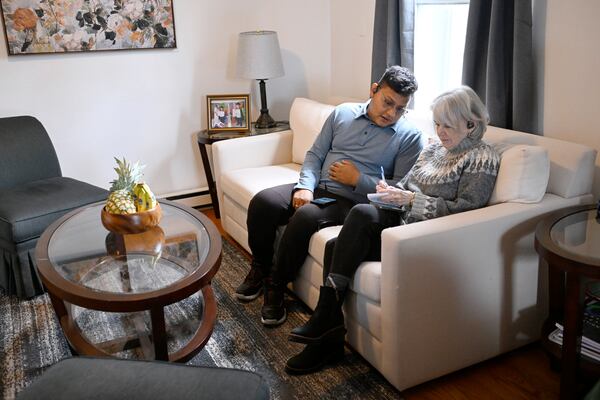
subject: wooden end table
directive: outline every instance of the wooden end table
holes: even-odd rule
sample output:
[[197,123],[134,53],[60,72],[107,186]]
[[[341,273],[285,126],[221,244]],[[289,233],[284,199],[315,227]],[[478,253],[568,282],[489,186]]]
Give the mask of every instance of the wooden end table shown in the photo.
[[208,342],[216,321],[216,304],[210,281],[220,267],[222,243],[218,230],[206,216],[188,207],[160,199],[163,216],[159,225],[143,233],[123,235],[108,232],[101,223],[100,212],[105,203],[98,203],[72,211],[55,222],[43,233],[36,247],[36,258],[38,271],[51,300],[61,326],[72,349],[78,354],[96,356],[109,356],[184,362],[193,357]]
[[[600,363],[581,356],[581,341],[585,294],[583,284],[585,279],[600,279],[600,221],[596,220],[596,208],[593,204],[568,208],[551,214],[541,220],[537,227],[535,237],[535,247],[540,257],[540,264],[547,263],[548,269],[549,298],[550,314],[544,325],[542,333],[542,344],[554,360],[560,360],[561,373],[560,399],[577,399],[578,385],[578,377],[582,374],[592,377],[600,377]],[[561,347],[548,339],[548,335],[557,328],[554,324],[558,322],[563,324],[563,339]]]
[[216,218],[220,218],[220,212],[217,193],[216,184],[212,172],[206,146],[214,143],[218,141],[266,134],[283,131],[290,129],[289,121],[277,121],[276,126],[271,128],[259,129],[255,127],[255,123],[252,123],[250,132],[246,133],[232,132],[233,131],[214,133],[210,133],[205,129],[201,131],[197,134],[197,140],[201,156],[212,204],[214,209]]

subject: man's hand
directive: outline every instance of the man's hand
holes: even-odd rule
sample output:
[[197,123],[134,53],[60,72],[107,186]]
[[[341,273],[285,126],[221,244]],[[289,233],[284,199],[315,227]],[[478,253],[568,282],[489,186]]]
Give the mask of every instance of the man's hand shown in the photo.
[[302,206],[309,203],[314,198],[313,194],[314,193],[307,189],[300,189],[296,191],[295,191],[292,198],[292,206],[296,209],[297,209]]
[[329,175],[332,180],[348,185],[355,187],[359,180],[360,176],[360,172],[351,160],[342,160],[332,164],[329,169]]

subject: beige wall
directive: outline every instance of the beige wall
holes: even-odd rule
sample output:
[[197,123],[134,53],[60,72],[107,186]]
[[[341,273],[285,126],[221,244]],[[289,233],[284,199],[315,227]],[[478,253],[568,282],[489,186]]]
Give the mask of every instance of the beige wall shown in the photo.
[[206,187],[206,183],[198,150],[193,138],[194,133],[206,126],[205,95],[223,93],[252,93],[255,118],[258,114],[259,98],[255,83],[234,77],[233,73],[238,33],[246,30],[267,29],[278,31],[286,76],[266,82],[271,115],[279,119],[287,119],[291,102],[296,95],[327,101],[330,93],[331,55],[330,2],[319,0],[292,1],[246,0],[230,0],[226,2],[202,0],[181,0],[174,2],[177,50],[148,50],[45,55],[7,56],[4,32],[0,28],[0,117],[27,114],[36,116],[45,125],[55,145],[64,174],[104,187],[113,179],[113,155],[147,163],[145,178],[156,193],[163,194]]
[[[600,2],[593,0],[547,0],[546,21],[543,91],[544,108],[543,113],[544,135],[571,141],[587,145],[600,151],[600,55],[600,25],[597,20],[600,15]],[[600,196],[600,158],[597,158],[594,191],[596,201]]]
[[350,99],[363,99],[368,97],[370,84],[374,10],[375,0],[332,0],[331,27],[332,48],[331,69],[331,102],[336,103]]
[[[268,81],[267,89],[271,114],[278,119],[286,119],[292,99],[298,96],[333,102],[367,97],[370,80],[372,32],[375,0],[310,0],[304,1],[230,0],[225,8],[220,2],[182,0],[174,3],[178,49],[83,54],[7,57],[4,34],[0,31],[0,117],[21,114],[34,114],[45,124],[54,142],[65,174],[105,187],[112,178],[112,157],[121,155],[147,163],[146,178],[158,194],[201,188],[206,184],[193,134],[206,126],[205,95],[209,93],[242,93],[252,91],[255,117],[259,99],[255,84],[233,77],[237,33],[245,30],[270,29],[278,31],[286,73],[284,77]],[[600,53],[597,41],[600,36],[600,26],[595,20],[600,13],[600,2],[593,0],[534,0],[534,51],[538,61],[539,124],[545,135],[585,144],[600,150],[600,133],[595,122],[600,111]],[[596,197],[600,197],[600,160],[594,187]]]

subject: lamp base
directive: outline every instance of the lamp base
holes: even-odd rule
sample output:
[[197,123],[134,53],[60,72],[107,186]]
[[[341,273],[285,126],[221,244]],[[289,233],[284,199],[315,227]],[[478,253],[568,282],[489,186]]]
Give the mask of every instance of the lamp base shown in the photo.
[[255,128],[260,129],[271,128],[276,126],[276,122],[275,121],[268,113],[268,111],[263,113],[261,109],[261,114],[255,123]]
[[259,84],[261,99],[261,106],[260,115],[255,124],[255,128],[262,129],[275,127],[276,123],[273,118],[269,115],[267,105],[267,98],[266,94],[265,81],[264,79],[260,79]]

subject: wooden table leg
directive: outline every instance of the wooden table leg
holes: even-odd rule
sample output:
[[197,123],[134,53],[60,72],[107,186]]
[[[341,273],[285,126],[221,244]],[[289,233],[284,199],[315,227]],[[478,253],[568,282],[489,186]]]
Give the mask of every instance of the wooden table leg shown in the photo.
[[202,288],[202,293],[203,309],[199,310],[201,319],[200,324],[194,335],[186,345],[170,355],[170,361],[177,362],[186,362],[195,356],[194,355],[204,347],[210,338],[216,322],[217,312],[217,307],[214,293],[210,285],[208,285]]
[[55,312],[59,321],[64,317],[69,317],[69,313],[68,312],[67,307],[63,301],[52,293],[48,292],[49,296]]
[[[564,321],[565,287],[565,272],[551,265],[544,259],[540,256],[539,261],[539,266],[540,270],[546,270],[548,275],[548,286],[549,314],[547,320],[543,323],[542,335],[548,336],[549,332],[553,332],[556,328],[555,323]],[[561,369],[561,364],[560,357],[548,352],[550,367],[554,372],[560,373]]]
[[565,273],[559,269],[550,265],[540,257],[540,268],[547,268],[548,273],[549,297],[549,316],[556,321],[563,320],[565,299]]
[[153,339],[154,343],[155,353],[155,359],[158,360],[169,361],[167,343],[166,327],[164,315],[164,311],[163,307],[159,306],[160,307],[154,307],[150,310],[151,314],[152,332]]
[[562,369],[561,374],[560,395],[560,399],[575,399],[577,388],[577,375],[579,370],[580,350],[581,344],[583,304],[584,291],[580,287],[580,276],[576,273],[572,272],[568,272],[566,278],[566,291],[564,317],[563,344],[561,360]]
[[212,203],[216,218],[220,218],[220,213],[218,200],[216,186],[212,173],[210,163],[207,152],[205,144],[199,143],[198,144],[202,160],[206,178]]

